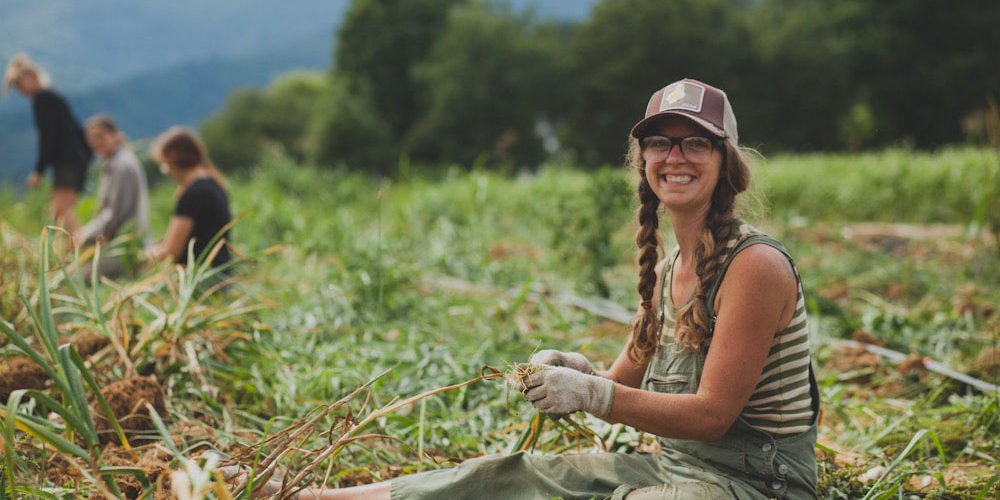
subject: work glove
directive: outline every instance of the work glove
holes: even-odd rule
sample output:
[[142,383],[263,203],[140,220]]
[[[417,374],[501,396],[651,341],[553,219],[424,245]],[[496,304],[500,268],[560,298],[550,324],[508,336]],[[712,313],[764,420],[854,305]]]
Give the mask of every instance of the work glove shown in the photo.
[[584,355],[573,352],[563,352],[552,349],[546,349],[533,354],[529,360],[530,364],[557,366],[564,366],[585,374],[594,375],[595,372],[588,360]]
[[563,415],[579,411],[585,411],[601,417],[607,416],[611,410],[615,389],[614,381],[601,377],[585,374],[567,367],[547,367],[527,377],[524,383],[526,388],[524,392],[525,398],[541,412],[552,415]]

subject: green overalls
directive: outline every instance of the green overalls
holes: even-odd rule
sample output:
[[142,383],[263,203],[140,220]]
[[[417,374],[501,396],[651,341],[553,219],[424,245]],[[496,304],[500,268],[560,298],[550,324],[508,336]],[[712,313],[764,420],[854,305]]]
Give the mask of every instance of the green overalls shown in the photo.
[[[659,454],[637,453],[602,453],[541,455],[519,452],[511,455],[482,457],[469,460],[456,467],[392,479],[392,498],[489,499],[575,499],[610,498],[614,500],[760,499],[783,498],[799,500],[815,498],[816,470],[815,447],[819,400],[817,387],[810,368],[810,391],[812,395],[813,422],[809,430],[795,435],[779,437],[751,428],[741,416],[720,440],[713,442],[659,438],[662,450]],[[668,332],[661,336],[661,345],[648,366],[641,388],[664,393],[694,393],[698,390],[706,353],[679,349]],[[779,242],[754,231],[750,233],[734,231],[738,243],[726,258],[723,269],[710,294],[708,304],[712,304],[725,271],[737,252],[754,243],[768,244],[788,255]],[[660,305],[665,303],[661,285]]]

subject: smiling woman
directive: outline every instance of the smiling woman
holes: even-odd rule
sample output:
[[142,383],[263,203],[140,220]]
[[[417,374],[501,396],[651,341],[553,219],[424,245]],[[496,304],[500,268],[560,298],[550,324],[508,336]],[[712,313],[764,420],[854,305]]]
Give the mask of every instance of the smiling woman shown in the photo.
[[[478,457],[451,468],[416,474],[356,488],[303,490],[298,498],[500,498],[725,499],[816,498],[815,446],[818,391],[811,369],[804,302],[796,270],[783,246],[735,217],[736,196],[749,186],[749,168],[737,143],[736,122],[725,92],[695,80],[680,80],[654,93],[644,118],[632,129],[630,162],[638,178],[639,307],[631,334],[610,370],[597,372],[582,354],[545,349],[530,358],[531,372],[522,380],[524,397],[543,413],[559,416],[581,411],[658,436],[661,453],[601,453],[542,455],[520,452],[504,456]],[[665,207],[678,242],[678,248],[661,260],[659,228],[660,204]],[[245,478],[246,472],[232,467],[227,473]],[[281,485],[269,483],[272,493]]]

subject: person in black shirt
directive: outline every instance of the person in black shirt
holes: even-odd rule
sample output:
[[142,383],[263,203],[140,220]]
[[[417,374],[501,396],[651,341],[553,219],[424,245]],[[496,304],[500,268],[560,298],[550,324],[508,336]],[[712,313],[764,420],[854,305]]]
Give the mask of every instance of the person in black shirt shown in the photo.
[[[167,232],[163,240],[149,248],[146,253],[147,259],[157,261],[169,258],[180,264],[188,264],[188,245],[193,239],[193,252],[196,260],[207,252],[211,252],[217,241],[229,240],[229,224],[231,220],[226,181],[210,160],[202,143],[193,131],[180,127],[172,127],[157,138],[152,147],[153,156],[160,164],[161,170],[179,183],[177,204],[168,225]],[[215,266],[224,264],[231,259],[227,244],[223,243],[211,264]],[[219,240],[214,239],[222,232]]]
[[38,137],[38,156],[34,169],[26,181],[30,188],[35,188],[40,182],[42,174],[49,165],[53,165],[53,184],[51,211],[57,224],[74,233],[80,228],[75,216],[75,207],[84,186],[87,169],[94,155],[87,143],[83,130],[64,98],[49,88],[49,80],[47,74],[26,56],[22,54],[14,57],[8,66],[2,82],[3,94],[11,84],[24,96],[32,101],[32,106]]

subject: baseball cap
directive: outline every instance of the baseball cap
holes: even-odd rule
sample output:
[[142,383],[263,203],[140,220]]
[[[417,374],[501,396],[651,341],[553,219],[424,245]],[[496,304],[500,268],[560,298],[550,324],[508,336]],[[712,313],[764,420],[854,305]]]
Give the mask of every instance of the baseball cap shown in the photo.
[[632,137],[641,138],[646,135],[649,125],[658,118],[668,115],[677,115],[685,117],[695,122],[717,137],[731,140],[733,144],[738,144],[737,122],[727,95],[722,90],[694,79],[685,78],[667,85],[653,94],[647,106],[644,119],[635,124],[631,131]]

